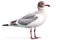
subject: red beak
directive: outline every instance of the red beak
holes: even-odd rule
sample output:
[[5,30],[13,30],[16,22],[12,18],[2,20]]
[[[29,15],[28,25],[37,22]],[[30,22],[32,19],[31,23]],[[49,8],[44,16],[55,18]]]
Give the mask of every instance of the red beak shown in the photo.
[[50,7],[50,5],[48,4],[46,4],[44,5]]

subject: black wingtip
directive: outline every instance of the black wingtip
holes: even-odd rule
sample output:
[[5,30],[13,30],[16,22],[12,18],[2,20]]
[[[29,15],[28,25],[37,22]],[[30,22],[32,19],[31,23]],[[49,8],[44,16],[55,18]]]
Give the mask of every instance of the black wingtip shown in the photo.
[[1,26],[10,26],[8,24],[4,24]]

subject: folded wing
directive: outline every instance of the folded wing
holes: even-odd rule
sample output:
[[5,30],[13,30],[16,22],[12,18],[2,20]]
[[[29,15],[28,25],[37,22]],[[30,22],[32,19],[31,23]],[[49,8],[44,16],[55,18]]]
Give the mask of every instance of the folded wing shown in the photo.
[[26,25],[34,21],[39,17],[35,16],[35,14],[29,14],[25,16],[18,20],[18,23],[24,25]]

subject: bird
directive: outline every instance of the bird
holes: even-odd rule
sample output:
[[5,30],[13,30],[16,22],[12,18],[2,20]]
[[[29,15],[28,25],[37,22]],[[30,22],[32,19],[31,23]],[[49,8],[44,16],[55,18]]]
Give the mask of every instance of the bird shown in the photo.
[[[49,4],[45,4],[45,2],[43,1],[39,1],[37,5],[38,10],[32,13],[30,13],[24,16],[19,19],[14,20],[9,23],[11,24],[4,24],[1,26],[17,26],[26,28],[30,28],[30,38],[33,39],[37,39],[40,38],[36,36],[36,27],[41,26],[45,21],[47,16],[45,12],[44,13],[44,8],[45,6],[50,7],[50,5]],[[32,37],[32,28],[34,28],[34,37]]]

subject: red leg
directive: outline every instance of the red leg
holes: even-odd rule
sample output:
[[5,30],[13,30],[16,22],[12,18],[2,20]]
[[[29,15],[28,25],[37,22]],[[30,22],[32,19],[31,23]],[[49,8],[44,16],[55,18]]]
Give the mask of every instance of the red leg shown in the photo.
[[34,35],[35,39],[41,38],[40,37],[36,37],[36,28],[34,28]]
[[30,30],[30,36],[32,39],[32,27]]
[[36,32],[36,28],[34,28],[34,38],[32,36],[32,29],[31,27],[30,34],[31,39],[36,39],[40,38],[41,37],[36,37],[36,33],[35,32]]
[[30,30],[30,38],[32,39],[36,39],[32,37],[32,27]]
[[34,37],[36,37],[36,28],[34,28]]

